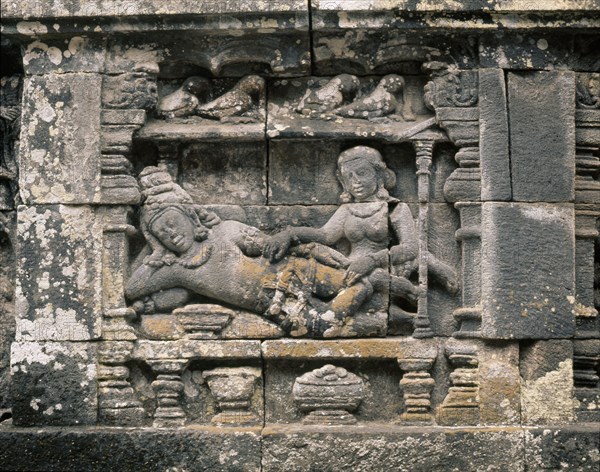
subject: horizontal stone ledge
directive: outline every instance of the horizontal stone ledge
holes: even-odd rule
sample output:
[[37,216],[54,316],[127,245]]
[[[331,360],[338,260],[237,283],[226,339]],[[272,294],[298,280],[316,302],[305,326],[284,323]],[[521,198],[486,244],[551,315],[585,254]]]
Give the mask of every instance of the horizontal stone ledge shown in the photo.
[[476,12],[480,11],[489,12],[522,12],[565,11],[600,10],[600,5],[594,0],[565,0],[558,2],[554,0],[538,0],[534,2],[525,2],[521,0],[500,0],[496,1],[484,0],[448,0],[426,1],[402,0],[312,0],[311,5],[315,11],[378,11],[391,10],[413,12]]
[[401,344],[407,342],[402,338],[391,339],[323,340],[301,340],[285,339],[262,342],[262,356],[267,359],[336,359],[341,358],[384,359],[398,359]]
[[201,340],[179,340],[175,341],[140,341],[136,342],[132,355],[132,359],[144,360],[155,359],[260,359],[261,355],[260,341],[252,340],[233,340],[223,341]]
[[22,1],[9,0],[3,3],[3,19],[20,18],[82,18],[93,17],[118,18],[135,16],[149,16],[164,17],[184,15],[236,15],[252,13],[259,13],[266,14],[295,12],[307,14],[308,10],[308,0],[235,0],[213,1],[179,0],[149,0],[142,2],[103,0],[92,2],[85,0],[74,0],[67,2],[48,2],[43,0],[22,2]]
[[157,470],[266,471],[343,470],[369,471],[374,470],[491,470],[563,470],[596,471],[598,466],[598,424],[583,424],[575,426],[551,426],[535,428],[483,428],[411,427],[365,424],[337,427],[298,425],[268,425],[264,428],[220,427],[186,427],[173,429],[88,427],[47,428],[19,428],[0,425],[0,460],[4,470],[19,470],[104,471],[109,460],[113,469],[122,471]]

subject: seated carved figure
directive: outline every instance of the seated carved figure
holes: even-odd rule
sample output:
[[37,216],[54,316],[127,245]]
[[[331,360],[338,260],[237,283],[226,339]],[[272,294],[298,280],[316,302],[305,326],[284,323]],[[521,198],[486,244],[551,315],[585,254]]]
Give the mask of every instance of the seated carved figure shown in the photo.
[[132,302],[154,293],[175,288],[182,289],[237,307],[263,315],[275,321],[293,336],[333,337],[339,334],[339,329],[373,293],[372,283],[367,279],[351,284],[347,283],[345,268],[349,266],[349,261],[337,251],[314,244],[298,245],[288,256],[273,263],[261,255],[269,248],[269,236],[250,226],[236,221],[220,221],[216,215],[208,213],[189,203],[189,197],[183,189],[173,182],[168,174],[155,167],[148,167],[141,173],[140,180],[146,200],[142,212],[142,229],[152,253],[135,270],[126,286],[126,295]]
[[[346,274],[348,285],[367,280],[377,289],[390,290],[392,298],[402,298],[413,304],[417,301],[419,290],[407,278],[417,269],[418,240],[412,214],[408,205],[391,198],[388,192],[395,184],[396,176],[386,165],[379,151],[366,146],[357,146],[340,153],[337,174],[344,190],[341,196],[343,203],[326,224],[322,228],[302,227],[290,227],[273,237],[269,242],[265,254],[274,262],[283,257],[292,245],[314,241],[331,247],[342,240],[350,241],[349,264]],[[457,291],[457,278],[454,270],[431,254],[428,254],[429,271],[451,294]],[[411,314],[392,304],[390,308],[390,323],[394,323],[394,317],[403,319],[410,318]],[[388,250],[390,238],[390,227],[399,241]],[[394,206],[389,212],[388,203]]]

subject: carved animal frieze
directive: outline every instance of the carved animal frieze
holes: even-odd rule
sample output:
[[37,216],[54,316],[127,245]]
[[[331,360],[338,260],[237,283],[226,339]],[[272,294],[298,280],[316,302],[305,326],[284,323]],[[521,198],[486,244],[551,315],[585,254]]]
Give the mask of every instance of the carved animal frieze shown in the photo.
[[160,98],[157,109],[158,116],[169,119],[196,116],[212,120],[218,120],[225,123],[251,123],[260,121],[264,119],[265,96],[265,82],[263,78],[257,75],[250,75],[241,79],[227,91],[211,99],[216,92],[208,79],[195,76],[187,78],[181,86],[174,91]]

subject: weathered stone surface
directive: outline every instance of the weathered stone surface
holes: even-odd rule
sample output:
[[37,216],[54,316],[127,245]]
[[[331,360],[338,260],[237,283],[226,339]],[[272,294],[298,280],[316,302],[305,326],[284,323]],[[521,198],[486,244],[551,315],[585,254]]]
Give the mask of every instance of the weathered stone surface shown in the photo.
[[485,338],[514,339],[530,339],[563,338],[572,336],[575,330],[574,297],[574,219],[573,206],[569,204],[529,204],[488,202],[483,204],[482,215],[482,331]]
[[13,397],[12,405],[15,425],[31,426],[36,425],[83,425],[96,423],[97,413],[96,347],[91,343],[51,342],[14,342],[11,348],[11,371],[12,375],[11,386]]
[[263,440],[263,471],[344,470],[365,471],[384,470],[410,471],[417,470],[503,470],[524,471],[523,448],[523,434],[520,430],[500,431],[482,429],[473,434],[463,431],[438,428],[413,427],[402,429],[385,425],[370,425],[357,428],[315,426],[311,427],[275,426],[265,428]]
[[480,146],[481,187],[481,197],[482,201],[495,200],[510,200],[512,195],[509,152],[509,139],[506,88],[503,69],[480,69],[479,74]]
[[101,223],[92,208],[82,206],[40,205],[36,206],[19,206],[18,213],[17,283],[15,309],[17,321],[17,340],[85,340],[98,338],[101,333],[102,295],[101,280],[101,255],[102,233]]
[[266,149],[264,143],[244,143],[246,144],[197,145],[191,146],[184,151],[182,175],[182,187],[189,192],[195,203],[204,204],[265,204],[267,200],[267,193],[265,177],[266,171]]
[[15,255],[14,248],[16,228],[16,212],[0,212],[0,409],[8,408],[10,404],[10,394],[9,390],[10,380],[10,343],[14,341],[15,327],[14,305]]
[[103,73],[105,63],[105,40],[86,36],[72,36],[66,39],[37,40],[29,42],[26,46],[23,56],[23,65],[27,74],[38,75],[49,73],[92,72]]
[[535,341],[521,346],[520,361],[522,419],[524,424],[555,424],[569,421],[573,419],[573,345],[571,340],[549,340],[547,341]]
[[525,448],[525,462],[526,470],[546,470],[569,471],[573,470],[582,471],[596,471],[600,465],[600,459],[599,455],[600,443],[597,424],[583,424],[567,427],[545,427],[537,429],[524,430]]
[[[18,237],[0,228],[0,443],[0,470],[96,470],[113,464],[119,470],[517,470],[594,470],[598,467],[599,372],[597,227],[600,88],[597,75],[600,19],[594,0],[536,2],[485,0],[418,2],[405,0],[175,1],[3,3],[0,206],[11,213],[18,204]],[[7,396],[5,343],[17,331],[12,354],[13,387]],[[2,321],[16,311],[17,327]]]
[[501,43],[498,36],[483,35],[481,39],[479,58],[483,67],[498,67],[503,69],[524,70],[538,70],[542,69],[551,70],[571,65],[574,57],[572,53],[573,37],[559,34],[545,34],[541,32],[536,32],[528,34],[516,34],[509,31],[502,34]]
[[162,470],[258,472],[261,466],[260,462],[261,440],[258,428],[213,428],[170,430],[158,430],[123,428],[116,429],[108,428],[49,428],[41,432],[23,428],[9,428],[1,427],[0,434],[3,447],[0,453],[0,459],[3,469],[39,471],[105,471],[107,463],[124,472],[133,472],[145,469]]
[[132,357],[140,360],[149,359],[179,359],[197,358],[218,359],[222,358],[233,359],[255,359],[260,358],[260,341],[240,340],[221,342],[210,340],[179,340],[177,341],[140,341],[136,344]]
[[512,197],[516,201],[551,202],[566,202],[574,200],[575,146],[574,95],[575,91],[574,74],[566,71],[554,72],[512,72],[508,74],[508,99],[511,159]]
[[26,77],[23,92],[23,122],[19,155],[20,174],[19,184],[22,201],[31,204],[60,203],[91,203],[99,200],[100,190],[100,100],[101,75],[94,73],[68,73]]
[[299,204],[303,205],[318,204],[338,204],[342,188],[335,175],[337,158],[340,149],[334,143],[324,146],[317,147],[286,140],[287,141],[272,141],[270,148],[269,197],[269,204]]

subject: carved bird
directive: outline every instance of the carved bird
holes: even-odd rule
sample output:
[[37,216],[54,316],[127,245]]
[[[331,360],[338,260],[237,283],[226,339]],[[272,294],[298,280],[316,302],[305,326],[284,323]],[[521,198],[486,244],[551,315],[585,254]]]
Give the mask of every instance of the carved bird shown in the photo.
[[199,97],[207,95],[210,88],[210,82],[206,78],[194,76],[185,80],[181,87],[174,92],[160,99],[157,106],[157,110],[159,115],[167,118],[182,117],[188,116],[193,114],[200,101]]
[[196,113],[201,116],[206,118],[222,120],[228,118],[242,115],[252,109],[253,106],[259,102],[264,94],[265,83],[264,79],[256,75],[250,75],[241,79],[232,89],[211,102],[201,105],[196,108]]
[[399,105],[395,95],[404,89],[404,79],[398,75],[392,74],[384,76],[374,90],[369,94],[349,104],[336,109],[334,113],[338,115],[351,118],[370,119],[385,116],[394,113],[397,109]]
[[300,101],[296,109],[297,112],[308,116],[333,110],[343,104],[343,101],[354,95],[360,84],[359,80],[356,76],[348,74],[342,74],[335,77],[318,89],[308,89]]

